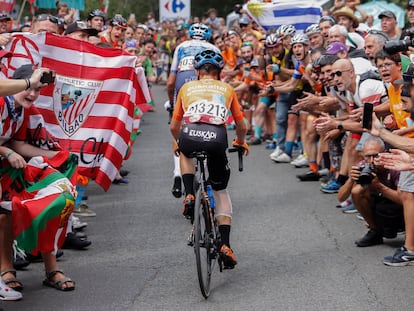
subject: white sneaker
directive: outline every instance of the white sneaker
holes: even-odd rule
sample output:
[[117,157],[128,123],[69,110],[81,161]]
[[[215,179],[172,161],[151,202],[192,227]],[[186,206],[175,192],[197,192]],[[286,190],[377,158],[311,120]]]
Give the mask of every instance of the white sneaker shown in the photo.
[[307,158],[302,154],[300,154],[297,158],[290,162],[290,164],[291,164],[298,168],[305,167],[307,167],[309,164],[309,162]]
[[283,153],[283,150],[280,149],[278,145],[275,150],[269,155],[270,159],[274,160],[275,162],[275,160],[279,155]]
[[292,160],[290,156],[283,152],[280,155],[274,159],[273,160],[278,163],[290,163]]
[[5,284],[3,280],[0,280],[0,300],[7,301],[14,301],[22,299],[23,295],[19,292],[14,290]]

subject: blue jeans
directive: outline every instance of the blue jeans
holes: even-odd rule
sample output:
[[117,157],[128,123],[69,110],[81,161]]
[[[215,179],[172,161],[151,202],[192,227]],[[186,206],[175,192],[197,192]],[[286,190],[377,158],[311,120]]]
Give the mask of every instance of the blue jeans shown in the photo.
[[285,145],[287,128],[288,114],[288,109],[289,111],[291,105],[289,101],[290,94],[289,93],[283,94],[285,93],[280,93],[276,104],[276,122],[277,144],[278,146],[281,150],[285,150]]

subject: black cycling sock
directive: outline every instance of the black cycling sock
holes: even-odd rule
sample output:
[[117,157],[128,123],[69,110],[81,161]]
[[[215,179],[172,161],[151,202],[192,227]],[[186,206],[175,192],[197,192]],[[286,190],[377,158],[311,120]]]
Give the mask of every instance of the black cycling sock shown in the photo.
[[325,168],[330,169],[331,162],[330,161],[329,152],[323,152],[322,154],[324,166]]
[[337,179],[338,183],[341,183],[339,184],[344,185],[346,182],[348,178],[348,176],[340,174]]
[[222,245],[227,245],[229,248],[230,246],[230,241],[229,243],[230,237],[230,232],[231,226],[229,225],[219,225],[219,233],[220,231]]
[[194,174],[186,174],[182,175],[182,178],[185,190],[186,195],[190,194],[194,195]]

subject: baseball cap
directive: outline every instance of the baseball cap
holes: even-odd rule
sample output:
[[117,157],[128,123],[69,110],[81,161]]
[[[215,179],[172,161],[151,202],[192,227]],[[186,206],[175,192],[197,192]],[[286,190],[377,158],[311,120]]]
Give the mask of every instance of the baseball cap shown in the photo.
[[348,52],[348,48],[347,47],[344,43],[338,42],[334,42],[330,44],[329,44],[327,48],[327,49],[324,54],[329,55],[334,55],[342,51],[344,52]]
[[409,0],[406,7],[408,8],[409,7],[414,7],[414,0]]
[[5,21],[3,20],[10,21],[11,19],[11,18],[8,14],[4,12],[0,12],[0,21]]
[[30,78],[32,75],[34,71],[33,66],[32,64],[25,64],[16,69],[12,77],[14,79],[23,79]]
[[79,21],[77,21],[67,26],[66,30],[64,34],[67,35],[77,31],[82,31],[86,33],[90,36],[97,36],[99,32],[97,29],[93,28],[88,28],[85,22]]
[[380,19],[384,18],[382,17],[387,17],[392,18],[396,20],[396,18],[395,14],[391,11],[384,11],[380,13],[378,17]]
[[404,74],[403,72],[403,79],[399,79],[393,82],[395,84],[412,85],[413,85],[412,79],[414,79],[414,64],[410,64],[408,68]]
[[245,16],[242,16],[239,20],[239,26],[240,24],[247,25],[251,22],[250,21],[249,18]]

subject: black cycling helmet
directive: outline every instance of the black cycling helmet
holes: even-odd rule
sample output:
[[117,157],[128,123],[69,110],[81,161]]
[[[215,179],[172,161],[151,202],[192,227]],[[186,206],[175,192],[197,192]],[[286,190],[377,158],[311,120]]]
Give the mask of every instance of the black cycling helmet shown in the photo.
[[224,65],[224,60],[221,54],[213,50],[204,50],[195,55],[194,62],[194,68],[198,70],[199,69],[204,65],[206,64],[210,64],[214,66],[218,69],[222,69]]
[[105,14],[99,9],[95,9],[90,12],[89,13],[87,16],[87,21],[88,21],[95,17],[101,17],[105,23],[106,17],[105,19]]

